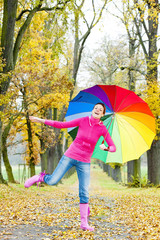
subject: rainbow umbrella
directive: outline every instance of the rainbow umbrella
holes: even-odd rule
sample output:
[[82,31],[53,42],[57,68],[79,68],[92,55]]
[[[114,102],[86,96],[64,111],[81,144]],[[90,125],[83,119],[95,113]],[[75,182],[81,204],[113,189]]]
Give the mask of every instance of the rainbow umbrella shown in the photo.
[[[78,94],[74,99],[70,101],[68,110],[66,114],[66,120],[69,121],[81,117],[90,116],[94,105],[99,102],[104,103],[106,107],[106,114],[102,119],[104,124],[108,130],[116,146],[116,152],[112,153],[106,151],[102,151],[99,147],[103,140],[101,136],[97,143],[94,151],[92,157],[103,161],[107,163],[111,162],[123,164],[131,160],[138,159],[143,153],[149,149],[153,140],[155,136],[155,119],[150,109],[145,101],[144,101],[132,91],[123,88],[115,85],[96,85],[92,87],[82,90]],[[78,128],[69,128],[68,131],[71,136],[72,136],[73,140],[76,136]],[[107,146],[107,142],[103,143]]]

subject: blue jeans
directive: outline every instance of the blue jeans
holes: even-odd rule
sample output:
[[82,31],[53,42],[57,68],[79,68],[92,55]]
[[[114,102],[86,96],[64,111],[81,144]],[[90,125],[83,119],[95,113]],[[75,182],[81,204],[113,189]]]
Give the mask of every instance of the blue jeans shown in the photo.
[[89,199],[89,193],[88,191],[90,179],[90,163],[87,163],[75,160],[64,155],[63,155],[56,168],[52,174],[50,175],[45,175],[44,180],[45,183],[49,185],[54,185],[58,183],[68,170],[74,166],[75,166],[77,173],[79,181],[79,193],[80,203],[88,203]]

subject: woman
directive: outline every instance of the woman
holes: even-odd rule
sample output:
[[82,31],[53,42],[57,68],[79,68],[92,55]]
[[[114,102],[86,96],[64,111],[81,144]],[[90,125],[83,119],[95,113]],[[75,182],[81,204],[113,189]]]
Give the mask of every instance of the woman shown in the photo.
[[35,183],[44,182],[49,185],[53,185],[57,184],[64,175],[71,167],[75,166],[77,173],[79,181],[79,191],[80,205],[81,225],[81,229],[86,230],[92,231],[95,229],[88,225],[88,217],[90,212],[88,203],[89,201],[89,195],[88,190],[90,178],[90,163],[92,154],[94,150],[96,144],[100,136],[103,136],[108,145],[108,148],[103,144],[100,145],[101,150],[105,150],[111,152],[115,152],[116,148],[111,138],[109,133],[103,123],[100,119],[105,114],[106,108],[103,103],[97,103],[93,108],[91,117],[85,117],[77,119],[67,122],[61,122],[49,120],[42,119],[35,117],[31,116],[30,120],[34,122],[43,123],[50,126],[57,128],[67,128],[74,127],[78,126],[78,131],[77,135],[75,139],[67,150],[62,157],[53,173],[51,175],[43,173],[41,173],[32,177],[25,182],[26,189]]

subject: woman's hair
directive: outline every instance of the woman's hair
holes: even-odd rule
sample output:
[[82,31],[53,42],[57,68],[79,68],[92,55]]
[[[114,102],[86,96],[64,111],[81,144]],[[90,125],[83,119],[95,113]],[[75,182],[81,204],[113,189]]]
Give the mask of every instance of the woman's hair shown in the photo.
[[103,113],[104,115],[106,111],[106,107],[105,104],[104,104],[100,102],[101,103],[96,103],[94,107],[97,105],[101,105],[103,108]]

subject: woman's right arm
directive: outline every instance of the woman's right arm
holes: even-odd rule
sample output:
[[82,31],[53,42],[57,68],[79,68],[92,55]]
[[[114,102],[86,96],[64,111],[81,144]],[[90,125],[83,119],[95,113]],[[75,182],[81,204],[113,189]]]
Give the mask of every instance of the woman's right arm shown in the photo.
[[29,118],[32,122],[43,123],[50,126],[57,128],[67,128],[79,126],[79,124],[81,120],[81,118],[76,119],[66,122],[55,121],[51,120],[43,119],[37,117],[29,116]]
[[45,120],[44,124],[45,123],[47,125],[57,128],[69,128],[79,126],[81,119],[82,118],[77,118],[79,119],[75,119],[67,122],[63,122],[50,120]]
[[39,117],[29,116],[29,119],[33,122],[41,123],[45,123],[45,119],[37,118]]

